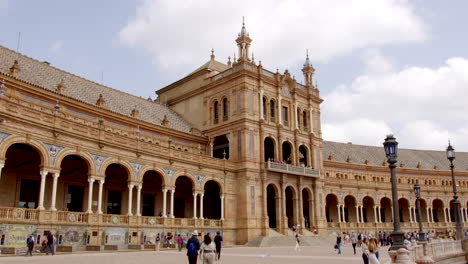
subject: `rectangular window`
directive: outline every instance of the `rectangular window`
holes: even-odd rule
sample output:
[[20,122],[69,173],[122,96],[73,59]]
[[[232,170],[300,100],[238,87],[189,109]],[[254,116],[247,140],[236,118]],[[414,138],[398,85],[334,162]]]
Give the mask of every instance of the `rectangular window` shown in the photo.
[[283,106],[282,109],[282,120],[284,121],[288,121],[288,108],[285,106]]

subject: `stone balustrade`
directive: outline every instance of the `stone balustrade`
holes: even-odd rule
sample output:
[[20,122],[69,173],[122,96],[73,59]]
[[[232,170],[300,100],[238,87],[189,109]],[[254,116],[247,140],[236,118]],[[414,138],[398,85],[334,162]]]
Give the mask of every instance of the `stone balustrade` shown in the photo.
[[268,161],[269,162],[265,162],[265,168],[270,171],[281,172],[298,175],[306,176],[308,177],[319,178],[319,171],[311,168],[298,166],[291,166],[293,165],[279,163]]

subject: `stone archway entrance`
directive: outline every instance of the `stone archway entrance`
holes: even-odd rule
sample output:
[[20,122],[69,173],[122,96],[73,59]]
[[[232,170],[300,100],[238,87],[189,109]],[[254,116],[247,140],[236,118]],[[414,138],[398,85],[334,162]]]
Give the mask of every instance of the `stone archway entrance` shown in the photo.
[[212,180],[205,182],[204,190],[203,203],[204,204],[203,209],[203,214],[204,218],[209,219],[221,219],[221,204],[220,191],[221,193],[220,187],[218,183]]
[[271,183],[267,187],[267,213],[269,220],[269,227],[272,228],[277,228],[277,192],[275,188]]
[[88,182],[89,167],[87,162],[79,156],[75,155],[69,155],[64,158],[61,163],[61,167],[60,176],[58,180],[57,193],[57,197],[65,197],[62,199],[57,199],[57,206],[58,210],[79,212],[83,212],[86,210],[85,205],[85,193]]
[[339,214],[338,209],[339,211],[338,204],[338,199],[336,195],[332,194],[328,194],[326,197],[326,216],[327,222],[339,222]]
[[296,201],[295,193],[292,187],[288,186],[285,190],[285,199],[286,209],[287,225],[290,229],[291,228],[296,225],[297,221],[295,211],[295,199]]
[[158,173],[151,170],[146,172],[143,176],[142,193],[142,205],[141,211],[143,216],[157,216],[155,215],[162,216],[163,214],[163,206],[162,187],[163,183],[162,176]]
[[174,217],[181,218],[190,218],[194,217],[193,212],[193,200],[194,202],[193,191],[194,187],[191,180],[185,176],[181,176],[176,179],[175,187],[174,202]]
[[[124,194],[129,194],[128,189],[128,173],[126,168],[119,164],[114,163],[110,165],[106,168],[105,175],[105,186],[106,210],[106,214],[123,214],[128,208],[128,203],[124,203]],[[95,192],[92,197],[96,195]]]

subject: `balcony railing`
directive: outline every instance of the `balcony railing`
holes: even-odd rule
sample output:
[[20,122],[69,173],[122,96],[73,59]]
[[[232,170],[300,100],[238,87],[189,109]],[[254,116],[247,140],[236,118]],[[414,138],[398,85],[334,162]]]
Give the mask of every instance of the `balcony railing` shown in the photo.
[[265,163],[265,168],[271,171],[293,174],[297,175],[301,175],[310,177],[319,178],[319,171],[311,168],[306,167],[292,166],[293,165],[278,163],[269,161]]

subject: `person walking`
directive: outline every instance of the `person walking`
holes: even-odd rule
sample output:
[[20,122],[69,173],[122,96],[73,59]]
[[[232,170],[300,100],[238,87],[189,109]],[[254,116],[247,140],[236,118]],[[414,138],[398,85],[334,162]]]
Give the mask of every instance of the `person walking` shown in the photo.
[[207,234],[204,236],[204,240],[202,244],[201,243],[200,255],[200,259],[203,259],[203,264],[213,264],[215,260],[216,247],[214,243],[213,243],[209,234]]
[[369,260],[369,264],[380,264],[380,263],[377,257],[378,251],[377,239],[373,238],[369,240],[369,246],[368,244],[369,254],[368,256]]
[[49,234],[47,236],[47,254],[45,255],[49,255],[49,251],[52,255],[55,255],[54,246],[54,237],[52,233],[53,232],[49,232]]
[[187,253],[189,264],[197,264],[197,259],[200,248],[200,242],[197,237],[198,235],[198,231],[196,230],[193,231],[191,239],[188,239],[186,247],[187,249]]
[[28,253],[31,257],[32,255],[32,254],[34,247],[34,238],[32,234],[27,238],[27,240],[26,241],[28,249],[27,253],[26,254],[27,257]]
[[178,234],[177,241],[179,252],[182,250],[183,240],[183,239],[180,234]]
[[369,256],[368,241],[366,237],[364,237],[361,243],[362,255],[362,257],[364,264],[369,264]]
[[356,254],[356,252],[357,238],[356,236],[353,231],[351,238],[351,243],[353,248],[354,254],[355,256]]
[[296,251],[294,252],[301,251],[300,246],[300,242],[299,235],[300,234],[296,233],[295,238],[295,242],[296,242],[294,250]]
[[156,251],[159,251],[161,238],[160,235],[160,233],[158,233],[156,238],[155,240],[156,248],[155,246]]
[[220,235],[220,231],[217,231],[214,240],[216,248],[217,259],[218,261],[220,260],[221,250],[223,239],[224,238]]
[[338,249],[338,254],[341,254],[341,245],[342,239],[341,234],[338,234],[336,241],[336,249]]

